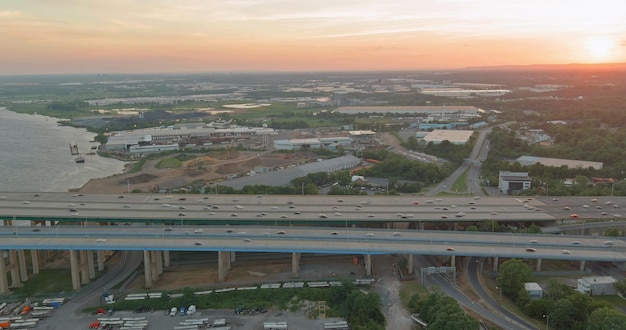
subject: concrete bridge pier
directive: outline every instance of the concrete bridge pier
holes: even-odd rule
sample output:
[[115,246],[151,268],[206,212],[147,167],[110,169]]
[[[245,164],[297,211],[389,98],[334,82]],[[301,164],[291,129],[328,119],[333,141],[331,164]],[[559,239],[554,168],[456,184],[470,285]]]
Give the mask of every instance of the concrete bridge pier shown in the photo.
[[297,252],[293,252],[295,253],[292,253],[292,272],[291,277],[296,278],[300,277],[299,276],[300,265],[301,253]]
[[450,265],[451,267],[455,267],[455,264],[456,256],[452,255],[450,258]]
[[18,263],[17,259],[18,259],[16,250],[9,250],[9,269],[11,276],[11,287],[15,288],[23,286],[20,280],[20,279]]
[[8,285],[8,280],[6,272],[7,272],[4,255],[4,251],[0,250],[0,295],[8,294],[10,293]]
[[541,271],[541,266],[542,260],[540,257],[538,260],[537,258],[536,271],[539,272]]
[[494,257],[493,260],[493,270],[494,272],[498,272],[498,266],[499,260],[498,260],[499,258],[498,257]]
[[414,259],[412,254],[408,254],[405,256],[407,260],[407,274],[413,274],[414,272]]
[[158,280],[161,273],[159,271],[159,262],[160,254],[156,251],[150,251],[150,274],[153,282]]
[[156,269],[157,273],[159,276],[163,274],[163,261],[162,252],[160,251],[154,251],[156,256],[155,259]]
[[145,279],[144,288],[148,289],[152,287],[153,285],[152,275],[151,268],[152,270],[151,263],[151,251],[145,250],[144,251],[144,261],[143,259],[144,267],[144,277]]
[[585,260],[581,260],[580,263],[579,271],[580,269],[580,271],[584,271],[585,269]]
[[91,250],[87,250],[85,256],[86,254],[87,260],[87,270],[89,279],[94,279],[96,275],[95,270],[95,268],[93,256],[93,251]]
[[371,254],[366,254],[364,258],[364,262],[365,266],[366,276],[372,276],[372,263]]
[[224,282],[226,277],[227,271],[229,269],[230,261],[230,257],[227,251],[218,251],[218,282]]
[[81,287],[80,275],[78,258],[77,251],[75,250],[70,250],[69,252],[70,256],[71,276],[72,282],[72,286],[73,290],[79,290]]
[[21,282],[26,282],[28,279],[26,264],[25,251],[23,250],[17,250],[17,253],[18,261],[20,278]]
[[163,251],[163,266],[165,267],[169,267],[170,265],[170,252],[168,250],[164,250],[166,251]]
[[39,274],[39,251],[37,250],[31,250],[30,253],[31,253],[31,257],[32,269],[33,275],[35,275]]
[[99,272],[104,270],[104,251],[102,250],[97,250],[96,253],[97,263],[97,267]]
[[80,275],[80,284],[82,285],[89,284],[90,280],[89,275],[89,269],[87,261],[87,250],[82,250],[78,251],[78,271]]

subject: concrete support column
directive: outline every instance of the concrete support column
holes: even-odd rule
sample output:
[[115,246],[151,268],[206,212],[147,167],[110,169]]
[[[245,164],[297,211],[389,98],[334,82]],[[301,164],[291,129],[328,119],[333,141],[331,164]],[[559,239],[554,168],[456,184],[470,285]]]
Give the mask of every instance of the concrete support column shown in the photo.
[[231,270],[232,268],[232,264],[231,260],[232,252],[223,252],[225,253],[225,257],[224,259],[225,265],[227,270]]
[[167,249],[166,251],[163,251],[163,266],[165,267],[169,267],[170,265],[170,253]]
[[452,255],[450,261],[451,267],[455,267],[455,262],[456,256]]
[[26,264],[25,251],[23,250],[19,250],[17,251],[18,261],[19,266],[20,280],[25,283],[28,279]]
[[144,250],[144,261],[143,259],[144,265],[144,272],[145,282],[144,287],[147,289],[152,287],[153,283],[152,281],[151,268],[150,251],[146,250]]
[[541,267],[542,259],[540,258],[538,259],[537,260],[536,271],[539,272],[541,271]]
[[153,282],[158,280],[159,273],[158,275],[157,263],[156,261],[158,257],[157,251],[150,251],[150,271]]
[[585,269],[585,260],[581,260],[580,263],[579,271],[580,269],[580,271],[584,271]]
[[371,256],[370,254],[366,254],[364,258],[366,276],[372,276],[372,265]]
[[79,266],[80,272],[81,284],[84,285],[88,284],[90,281],[88,270],[87,255],[87,251],[85,250],[80,250],[79,253]]
[[35,275],[39,274],[39,251],[37,250],[31,250],[31,257],[32,269],[33,275]]
[[231,264],[235,262],[236,260],[236,252],[234,251],[232,251],[228,254],[230,254],[230,262]]
[[22,285],[20,278],[17,258],[17,254],[16,250],[10,250],[9,253],[9,266],[11,277],[11,287],[21,287]]
[[78,290],[81,288],[79,272],[79,268],[77,251],[75,250],[71,250],[69,251],[70,257],[71,274],[72,284],[73,290]]
[[97,257],[97,267],[99,272],[104,270],[104,251],[100,250],[99,249],[96,253]]
[[9,292],[8,284],[7,271],[5,263],[4,252],[3,250],[0,250],[0,294],[8,294]]
[[424,223],[422,222],[419,223],[419,228],[420,230],[424,230]]
[[89,279],[94,279],[95,277],[95,267],[93,257],[93,252],[92,250],[88,250],[86,251],[87,263],[88,273]]
[[295,253],[292,253],[292,272],[291,276],[295,278],[299,277],[301,253],[297,252],[293,252]]
[[498,257],[494,257],[493,260],[493,270],[494,272],[498,272],[498,266],[499,260],[498,262]]
[[155,251],[156,255],[156,260],[155,258],[156,265],[157,275],[162,275],[163,273],[163,265],[162,252],[160,251]]
[[226,252],[222,251],[218,251],[218,282],[224,282],[225,280],[227,269],[226,261],[225,259],[229,258],[229,257]]
[[412,254],[409,254],[406,256],[407,260],[407,273],[409,274],[413,274],[414,272],[414,258]]

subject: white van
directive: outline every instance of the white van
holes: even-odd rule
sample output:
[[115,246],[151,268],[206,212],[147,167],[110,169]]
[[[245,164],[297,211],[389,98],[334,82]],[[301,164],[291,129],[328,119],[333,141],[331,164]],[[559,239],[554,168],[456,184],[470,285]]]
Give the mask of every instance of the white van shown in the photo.
[[196,311],[196,306],[194,305],[190,305],[187,310],[186,313],[187,315],[191,315],[195,313]]
[[169,316],[172,317],[176,316],[178,308],[177,310],[177,307],[172,307],[170,311]]

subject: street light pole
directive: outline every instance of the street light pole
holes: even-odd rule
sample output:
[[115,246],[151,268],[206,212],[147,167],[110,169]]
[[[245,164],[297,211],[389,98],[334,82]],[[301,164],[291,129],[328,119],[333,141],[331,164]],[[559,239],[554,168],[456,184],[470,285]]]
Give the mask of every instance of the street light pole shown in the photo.
[[546,330],[549,330],[549,315],[543,315],[544,318],[546,318]]

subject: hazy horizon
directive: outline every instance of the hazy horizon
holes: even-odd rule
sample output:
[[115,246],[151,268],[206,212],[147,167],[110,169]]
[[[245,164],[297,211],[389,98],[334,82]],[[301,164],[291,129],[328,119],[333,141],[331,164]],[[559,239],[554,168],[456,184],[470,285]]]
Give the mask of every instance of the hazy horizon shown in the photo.
[[562,0],[511,2],[488,0],[456,0],[424,1],[399,0],[365,2],[356,0],[336,1],[295,2],[287,0],[203,1],[174,2],[165,0],[110,1],[40,0],[27,1],[7,0],[0,7],[0,35],[3,41],[3,50],[0,54],[0,75],[59,74],[131,74],[221,72],[263,72],[410,71],[456,70],[477,67],[603,63],[626,63],[626,3],[610,0],[580,3]]

